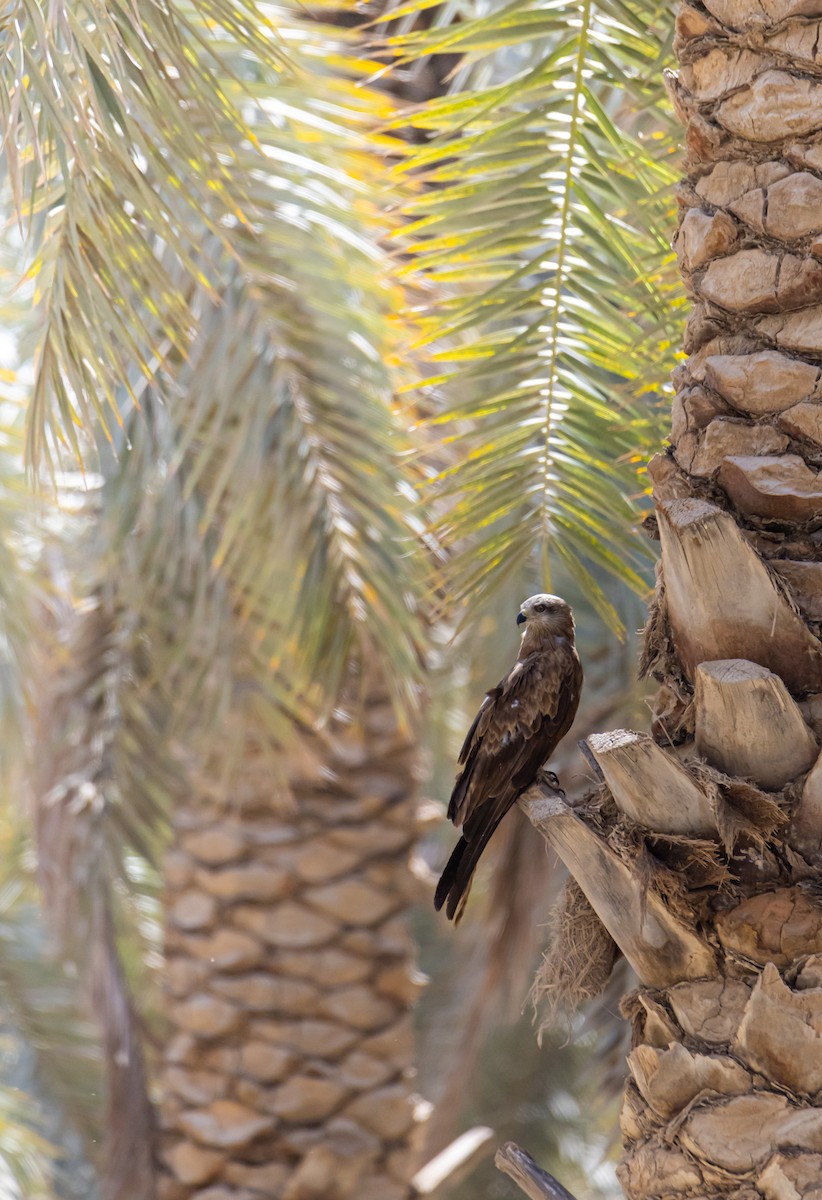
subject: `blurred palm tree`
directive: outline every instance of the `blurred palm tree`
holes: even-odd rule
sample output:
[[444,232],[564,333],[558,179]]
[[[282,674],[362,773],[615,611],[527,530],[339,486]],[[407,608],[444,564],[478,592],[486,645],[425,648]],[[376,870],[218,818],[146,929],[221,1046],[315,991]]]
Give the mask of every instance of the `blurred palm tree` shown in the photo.
[[[657,386],[674,316],[659,217],[671,172],[645,72],[660,57],[655,15],[643,7],[581,9],[578,24],[534,0],[479,17],[444,6],[425,30],[413,5],[395,7],[387,45],[404,67],[447,53],[462,63],[450,93],[400,116],[357,32],[327,14],[233,0],[123,5],[16,2],[3,19],[4,178],[22,229],[35,307],[33,378],[26,418],[29,463],[58,497],[25,541],[26,563],[2,579],[33,578],[33,600],[7,604],[9,652],[34,651],[3,696],[26,730],[46,909],[101,1024],[108,1101],[101,1175],[104,1197],[151,1197],[157,1188],[148,1077],[157,1079],[163,1194],[179,1200],[213,1182],[248,1192],[405,1197],[412,1168],[409,1005],[417,989],[403,917],[414,891],[406,860],[415,835],[415,733],[431,594],[452,621],[504,579],[530,590],[549,585],[554,557],[615,626],[603,579],[608,571],[641,589],[643,556],[630,498],[638,487],[631,458],[649,421],[639,397]],[[412,154],[395,132],[411,126],[424,141]],[[614,88],[623,75],[635,84],[618,106]]]
[[[387,1039],[380,1058],[357,1049],[408,1006],[407,946],[391,920],[407,903],[404,864],[415,827],[407,726],[419,674],[419,569],[413,554],[414,473],[389,374],[399,346],[392,313],[404,303],[381,243],[390,231],[383,163],[392,144],[375,127],[390,114],[385,97],[358,86],[365,71],[335,29],[242,5],[49,6],[21,4],[5,31],[6,165],[10,188],[25,227],[38,308],[35,381],[28,412],[29,461],[50,470],[67,514],[41,536],[46,644],[25,690],[37,747],[32,767],[40,871],[47,907],[66,954],[76,961],[101,1028],[107,1069],[103,1195],[137,1197],[156,1191],[145,1053],[161,1081],[161,1152],[172,1196],[217,1178],[273,1189],[266,1164],[299,1165],[332,1085],[323,1064],[345,1046],[346,1085],[336,1085],[335,1107],[347,1100],[359,1171],[399,1149],[412,1117],[403,1076],[409,1050]],[[349,836],[383,804],[389,827],[356,871],[357,844],[316,846],[319,804]],[[345,693],[346,714],[313,733],[301,756],[318,760],[319,770],[293,765],[293,730],[305,731]],[[167,1002],[158,998],[161,851],[170,834],[173,846],[165,871]],[[383,1139],[353,1103],[381,1083],[391,1127]],[[171,1028],[158,1055],[143,1039],[141,1024],[161,1007]],[[271,1144],[275,1109],[307,1127],[286,1146]],[[346,956],[338,943],[362,925],[364,941]],[[360,993],[379,991],[365,1025]],[[355,886],[335,897],[332,882],[343,872]],[[183,847],[199,829],[212,837],[209,846]],[[357,663],[368,663],[369,687],[357,682]],[[302,978],[323,972],[321,996]],[[297,874],[294,832],[306,843]]]

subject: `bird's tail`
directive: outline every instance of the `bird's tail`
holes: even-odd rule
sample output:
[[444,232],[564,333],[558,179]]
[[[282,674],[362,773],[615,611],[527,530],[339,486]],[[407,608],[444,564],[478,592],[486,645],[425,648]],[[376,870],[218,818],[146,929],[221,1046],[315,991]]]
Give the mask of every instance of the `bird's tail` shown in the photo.
[[480,829],[470,841],[461,836],[444,869],[436,887],[434,902],[435,909],[439,911],[445,903],[447,918],[459,922],[470,887],[475,868],[482,853],[504,814],[504,810]]

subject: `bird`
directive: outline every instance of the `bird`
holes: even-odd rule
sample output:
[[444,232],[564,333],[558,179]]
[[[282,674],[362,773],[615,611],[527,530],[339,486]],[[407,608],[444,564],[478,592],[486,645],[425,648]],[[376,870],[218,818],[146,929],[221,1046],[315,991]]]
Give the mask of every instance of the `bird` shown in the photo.
[[575,624],[571,606],[559,596],[542,593],[530,597],[521,604],[516,620],[522,628],[520,648],[516,662],[496,687],[486,694],[465,739],[458,760],[461,767],[450,798],[447,816],[462,833],[443,871],[436,888],[434,904],[438,911],[445,905],[447,918],[460,922],[474,871],[483,851],[503,817],[534,780],[573,723],[581,694],[583,671],[575,645]]

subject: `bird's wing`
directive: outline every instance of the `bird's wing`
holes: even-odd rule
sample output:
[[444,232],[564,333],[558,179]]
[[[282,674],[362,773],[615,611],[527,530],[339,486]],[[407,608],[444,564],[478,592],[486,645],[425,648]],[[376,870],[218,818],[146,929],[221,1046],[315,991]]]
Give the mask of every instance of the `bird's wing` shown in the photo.
[[473,721],[467,733],[459,755],[458,762],[463,765],[467,760],[475,743],[475,736],[481,723],[496,699],[501,696],[507,677],[501,683],[487,692]]
[[496,689],[488,693],[470,730],[461,756],[464,766],[456,781],[449,808],[449,816],[456,824],[465,826],[465,835],[470,837],[473,815],[490,801],[504,812],[533,780],[537,772],[571,725],[577,708],[582,679],[581,667],[575,651],[565,643],[532,654],[518,662]]

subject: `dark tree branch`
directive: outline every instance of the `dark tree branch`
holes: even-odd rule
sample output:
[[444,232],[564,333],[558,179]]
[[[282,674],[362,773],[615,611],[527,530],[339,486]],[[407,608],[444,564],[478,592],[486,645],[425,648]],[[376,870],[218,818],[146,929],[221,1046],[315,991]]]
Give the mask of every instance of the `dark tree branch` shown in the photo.
[[584,758],[594,773],[597,780],[601,783],[605,782],[605,778],[602,770],[588,743],[586,737],[578,740],[577,745]]
[[574,1196],[550,1174],[538,1166],[534,1160],[517,1144],[509,1141],[497,1150],[495,1157],[495,1166],[512,1179],[530,1200],[577,1200]]

